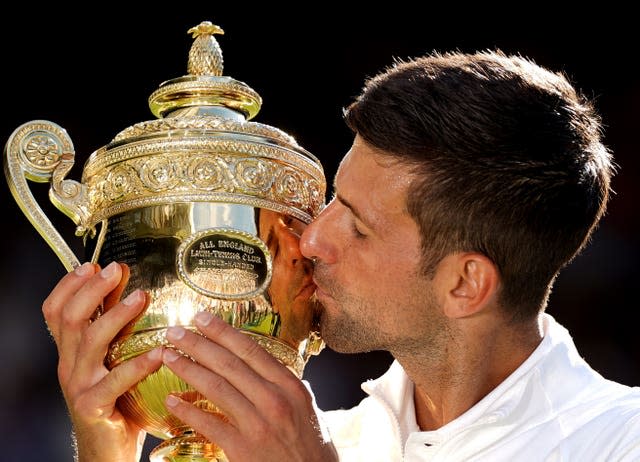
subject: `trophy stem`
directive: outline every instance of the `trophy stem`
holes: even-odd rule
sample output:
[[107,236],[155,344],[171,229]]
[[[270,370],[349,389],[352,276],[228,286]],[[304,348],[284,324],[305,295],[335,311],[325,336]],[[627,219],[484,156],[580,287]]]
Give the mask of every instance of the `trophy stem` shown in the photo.
[[221,449],[214,443],[212,443],[202,436],[187,428],[183,433],[175,437],[165,441],[153,449],[150,455],[150,462],[229,462]]

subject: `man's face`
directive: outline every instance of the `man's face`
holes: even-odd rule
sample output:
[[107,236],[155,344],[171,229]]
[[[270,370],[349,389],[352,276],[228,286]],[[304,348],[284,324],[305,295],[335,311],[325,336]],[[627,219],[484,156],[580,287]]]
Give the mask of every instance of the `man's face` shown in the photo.
[[314,222],[307,227],[301,238],[301,249],[306,258],[316,258],[314,278],[317,285],[316,295],[323,308],[320,321],[321,336],[332,349],[343,352],[359,352],[377,350],[396,352],[425,347],[425,341],[441,330],[442,317],[434,302],[429,278],[421,273],[421,241],[418,226],[406,210],[406,196],[412,175],[409,168],[377,152],[357,135],[353,146],[344,158],[336,175],[334,197]]

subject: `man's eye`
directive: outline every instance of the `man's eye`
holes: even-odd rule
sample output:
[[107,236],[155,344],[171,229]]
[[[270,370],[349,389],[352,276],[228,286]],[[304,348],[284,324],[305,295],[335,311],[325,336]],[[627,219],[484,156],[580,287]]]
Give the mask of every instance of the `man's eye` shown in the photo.
[[366,234],[361,231],[358,227],[356,223],[354,222],[352,226],[352,227],[355,237],[361,239],[366,237]]

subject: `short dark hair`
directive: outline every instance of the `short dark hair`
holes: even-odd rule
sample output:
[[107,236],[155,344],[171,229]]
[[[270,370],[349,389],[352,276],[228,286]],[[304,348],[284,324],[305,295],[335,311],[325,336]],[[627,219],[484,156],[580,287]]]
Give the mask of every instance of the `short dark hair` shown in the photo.
[[564,76],[549,71],[522,57],[487,51],[474,54],[451,53],[431,55],[396,64],[367,82],[361,94],[345,111],[346,124],[369,144],[413,166],[416,175],[407,197],[407,209],[421,229],[426,272],[432,271],[445,255],[458,251],[479,251],[494,262],[501,275],[500,303],[510,309],[514,320],[528,319],[545,307],[552,284],[559,270],[581,250],[605,210],[614,171],[609,151],[602,145],[600,120],[590,103],[574,89]]

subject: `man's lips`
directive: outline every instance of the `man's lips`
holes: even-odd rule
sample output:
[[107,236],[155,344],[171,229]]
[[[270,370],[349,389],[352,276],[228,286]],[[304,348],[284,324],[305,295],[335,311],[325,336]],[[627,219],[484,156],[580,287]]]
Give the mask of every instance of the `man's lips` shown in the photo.
[[319,301],[323,301],[321,300],[324,299],[330,298],[329,294],[325,291],[322,288],[314,276],[313,278],[313,282],[316,287],[315,291],[316,295],[316,297]]

